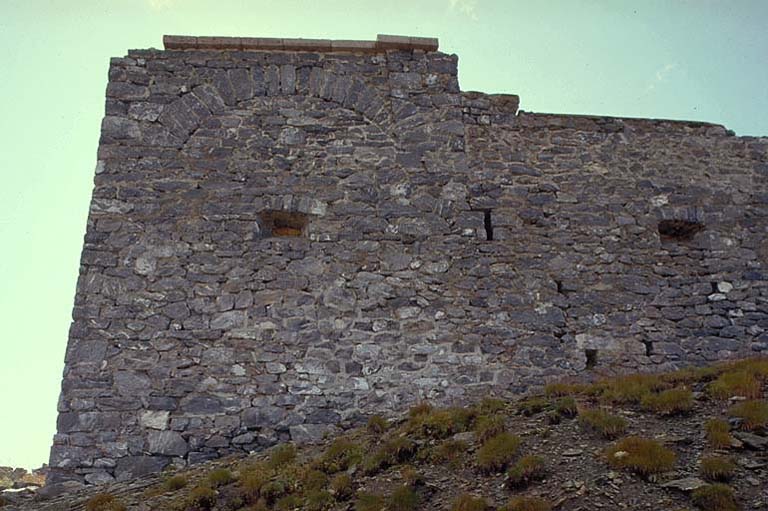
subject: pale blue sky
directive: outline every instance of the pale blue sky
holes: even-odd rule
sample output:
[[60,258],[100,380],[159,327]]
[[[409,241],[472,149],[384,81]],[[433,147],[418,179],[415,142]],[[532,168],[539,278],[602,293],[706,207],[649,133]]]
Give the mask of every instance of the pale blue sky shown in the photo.
[[365,0],[213,0],[0,0],[0,43],[3,49],[0,94],[0,319],[0,465],[38,466],[46,460],[55,425],[56,406],[96,154],[110,56],[123,56],[128,48],[162,47],[162,34],[263,36],[374,39],[377,33],[439,36],[442,51],[458,54],[461,89],[520,94],[522,110],[701,120],[724,124],[741,135],[768,135],[768,0],[727,0],[601,1],[571,0],[419,0],[382,2]]

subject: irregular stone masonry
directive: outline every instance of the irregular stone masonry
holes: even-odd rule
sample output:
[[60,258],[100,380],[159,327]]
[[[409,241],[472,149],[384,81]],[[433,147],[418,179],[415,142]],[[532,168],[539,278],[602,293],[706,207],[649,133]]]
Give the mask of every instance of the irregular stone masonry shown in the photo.
[[478,395],[514,393],[569,375],[664,369],[768,350],[767,138],[736,137],[720,126],[704,123],[541,114],[518,111],[518,97],[459,91],[456,57],[415,47],[355,51],[299,50],[292,43],[250,50],[244,40],[167,38],[168,50],[134,50],[111,61],[94,188],[67,351],[58,425],[50,460],[51,480],[76,479],[98,484],[290,440],[307,441],[360,421],[367,413],[394,413],[421,399],[456,404]]

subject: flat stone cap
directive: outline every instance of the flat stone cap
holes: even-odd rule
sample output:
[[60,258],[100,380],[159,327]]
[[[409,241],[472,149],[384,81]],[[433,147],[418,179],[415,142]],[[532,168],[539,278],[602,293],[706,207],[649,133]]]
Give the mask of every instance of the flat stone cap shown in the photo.
[[191,36],[163,35],[163,42],[166,50],[195,50],[290,51],[325,52],[379,53],[389,50],[398,50],[405,51],[420,50],[429,52],[438,51],[438,38],[386,35],[378,34],[376,41],[285,38],[234,37]]

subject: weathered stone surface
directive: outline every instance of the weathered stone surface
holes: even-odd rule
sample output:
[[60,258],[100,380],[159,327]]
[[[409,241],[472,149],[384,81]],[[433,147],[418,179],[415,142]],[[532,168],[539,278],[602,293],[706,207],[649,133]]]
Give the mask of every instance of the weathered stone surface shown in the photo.
[[[159,470],[169,462],[189,463],[287,440],[315,440],[338,424],[352,424],[368,413],[388,414],[424,398],[443,405],[486,395],[519,392],[558,378],[592,370],[664,369],[768,351],[765,256],[767,139],[732,136],[719,127],[704,123],[520,113],[516,96],[460,92],[455,55],[393,50],[375,55],[276,51],[220,52],[211,39],[204,50],[141,52],[113,61],[95,179],[68,348],[56,440],[51,452],[51,481],[68,478],[97,483]],[[670,236],[664,220],[690,236]]]
[[681,479],[673,480],[662,484],[661,486],[665,488],[669,488],[674,489],[685,492],[691,492],[708,484],[704,481],[695,477],[689,477]]

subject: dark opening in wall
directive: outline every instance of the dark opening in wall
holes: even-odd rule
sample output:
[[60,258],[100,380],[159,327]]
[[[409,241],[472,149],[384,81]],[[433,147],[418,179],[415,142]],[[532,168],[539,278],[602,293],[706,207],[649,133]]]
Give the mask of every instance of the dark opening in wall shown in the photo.
[[484,210],[484,225],[486,233],[486,240],[493,240],[493,227],[492,223],[491,210]]
[[644,340],[646,341],[642,341],[645,346],[645,352],[646,356],[650,357],[654,354],[653,349],[653,342],[648,340]]
[[299,237],[305,235],[308,223],[308,218],[306,214],[296,212],[276,211],[264,211],[259,216],[259,223],[263,237]]
[[586,369],[591,369],[595,368],[597,364],[598,350],[596,349],[585,349],[586,363]]
[[659,235],[662,241],[687,241],[692,239],[696,234],[704,229],[704,225],[697,221],[673,219],[659,221],[658,228]]

